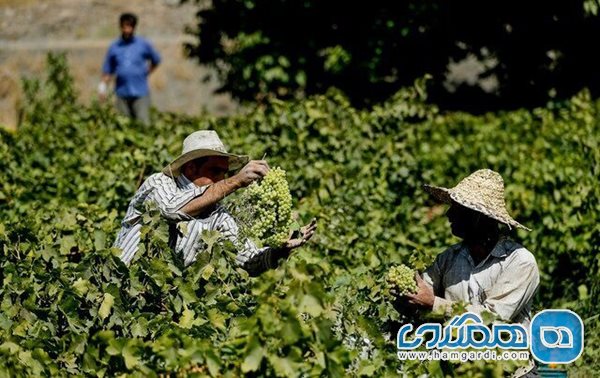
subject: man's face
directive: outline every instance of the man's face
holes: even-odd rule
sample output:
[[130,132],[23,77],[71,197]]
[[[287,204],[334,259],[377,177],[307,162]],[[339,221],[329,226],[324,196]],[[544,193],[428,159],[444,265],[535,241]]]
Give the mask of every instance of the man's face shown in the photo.
[[209,157],[202,165],[193,165],[192,172],[190,172],[188,178],[193,181],[196,185],[200,186],[209,185],[223,180],[229,169],[229,160],[227,157],[217,156]]
[[451,226],[452,234],[460,238],[464,239],[473,234],[478,228],[481,217],[479,213],[475,211],[455,203],[452,203],[446,214]]
[[124,40],[128,40],[132,38],[133,36],[135,27],[130,23],[128,22],[122,22],[120,26],[122,37]]

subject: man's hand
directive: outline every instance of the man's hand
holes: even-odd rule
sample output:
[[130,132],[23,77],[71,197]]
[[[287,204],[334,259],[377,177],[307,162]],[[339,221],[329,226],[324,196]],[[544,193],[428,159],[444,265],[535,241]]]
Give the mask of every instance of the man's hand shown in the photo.
[[108,84],[110,83],[111,77],[111,76],[107,74],[103,74],[100,82],[97,89],[98,89],[98,94],[100,102],[104,102],[107,99],[108,95]]
[[99,99],[102,103],[103,102],[106,100],[108,92],[108,88],[107,83],[106,83],[103,81],[101,81],[98,86],[98,93]]
[[314,234],[316,230],[317,226],[315,217],[313,218],[309,224],[304,226],[300,228],[300,235],[296,238],[291,238],[286,242],[285,249],[291,250],[299,247],[305,244]]
[[246,187],[255,181],[265,176],[268,172],[270,168],[265,160],[252,160],[245,165],[233,178],[235,178],[241,187]]
[[426,307],[428,309],[432,309],[435,297],[432,287],[422,279],[420,275],[416,272],[415,277],[419,291],[415,294],[408,294],[405,296],[408,300],[408,303],[420,306]]
[[149,75],[155,71],[158,66],[158,64],[149,63],[151,64],[148,67],[148,75]]

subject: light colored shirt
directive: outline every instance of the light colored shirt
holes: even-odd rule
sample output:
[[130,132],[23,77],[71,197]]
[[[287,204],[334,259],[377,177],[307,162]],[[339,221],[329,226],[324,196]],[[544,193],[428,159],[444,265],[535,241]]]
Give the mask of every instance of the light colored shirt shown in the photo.
[[490,311],[504,320],[522,323],[528,328],[531,317],[531,307],[534,295],[540,281],[538,267],[534,256],[524,247],[508,238],[501,237],[489,255],[476,265],[470,254],[468,247],[462,243],[456,244],[437,256],[432,266],[423,273],[423,279],[431,285],[436,295],[433,306],[434,311],[450,312],[452,303],[458,301],[466,302],[468,311],[480,313],[484,310]]
[[[210,215],[203,218],[195,218],[181,211],[182,207],[195,198],[201,196],[209,186],[198,187],[182,174],[174,179],[162,173],[156,173],[151,176],[143,183],[130,201],[126,215],[122,222],[122,227],[113,246],[123,250],[120,258],[128,266],[138,250],[142,224],[141,220],[145,210],[145,202],[150,201],[155,203],[159,210],[162,217],[176,226],[170,228],[170,243],[182,257],[186,266],[194,262],[198,253],[203,251],[204,244],[201,238],[204,231],[219,231],[223,237],[238,245],[238,227],[233,217],[228,213],[224,207],[217,205]],[[277,266],[278,256],[268,247],[258,249],[252,241],[245,239],[236,257],[236,262],[251,274],[258,274],[263,271]]]

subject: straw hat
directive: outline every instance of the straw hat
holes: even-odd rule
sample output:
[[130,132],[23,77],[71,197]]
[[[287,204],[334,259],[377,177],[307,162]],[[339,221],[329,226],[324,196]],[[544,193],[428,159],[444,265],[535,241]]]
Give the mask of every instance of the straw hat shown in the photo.
[[497,172],[487,169],[483,169],[475,172],[465,178],[454,187],[450,189],[428,185],[424,185],[424,189],[438,200],[444,203],[448,203],[455,202],[470,209],[480,212],[489,217],[507,225],[509,228],[516,227],[531,231],[530,229],[519,223],[510,216],[506,208],[504,197],[504,183],[502,177]]
[[229,166],[230,170],[236,170],[242,167],[249,160],[248,156],[231,154],[227,152],[225,147],[215,131],[211,130],[201,130],[190,134],[183,142],[183,147],[181,155],[174,160],[169,164],[163,168],[162,172],[166,175],[174,177],[179,176],[181,167],[188,162],[200,158],[210,156],[223,156],[229,158]]

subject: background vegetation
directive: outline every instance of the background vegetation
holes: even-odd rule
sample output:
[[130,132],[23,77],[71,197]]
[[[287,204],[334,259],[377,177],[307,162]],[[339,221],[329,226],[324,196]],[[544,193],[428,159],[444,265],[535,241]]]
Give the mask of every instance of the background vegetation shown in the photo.
[[[0,131],[0,343],[0,371],[4,374],[57,375],[184,374],[239,376],[244,373],[260,376],[396,376],[400,373],[467,376],[500,376],[505,366],[473,364],[400,363],[395,356],[394,329],[402,318],[383,297],[384,275],[390,266],[403,262],[422,270],[438,253],[457,240],[452,237],[441,206],[434,204],[421,188],[422,183],[452,185],[472,171],[485,167],[499,171],[505,179],[508,205],[514,217],[534,230],[512,235],[535,254],[541,272],[541,283],[533,311],[545,308],[571,308],[585,318],[586,346],[583,356],[569,368],[584,377],[600,370],[599,306],[600,191],[599,106],[585,90],[566,101],[535,109],[472,115],[458,112],[444,113],[426,103],[426,80],[418,80],[383,103],[363,111],[352,107],[346,97],[335,91],[298,101],[271,100],[240,115],[224,118],[194,118],[156,112],[154,125],[146,129],[114,114],[109,108],[78,106],[64,59],[52,57],[47,79],[26,82],[25,123],[14,133]],[[179,153],[182,139],[193,130],[216,129],[232,150],[260,157],[266,152],[271,164],[286,168],[296,207],[303,219],[319,218],[318,236],[279,268],[252,279],[234,265],[230,246],[215,242],[216,235],[206,234],[207,251],[187,270],[166,246],[166,227],[154,212],[144,218],[143,249],[130,268],[125,267],[110,248],[129,200],[142,180]]]
[[[600,56],[590,44],[590,37],[600,33],[599,2],[594,0],[528,2],[516,1],[479,2],[475,1],[395,1],[377,0],[366,2],[336,0],[332,1],[242,0],[213,0],[208,8],[205,1],[197,0],[200,10],[197,15],[197,27],[189,31],[197,37],[197,44],[188,44],[188,53],[203,63],[215,67],[223,83],[222,90],[242,99],[251,100],[268,96],[287,98],[305,94],[323,93],[331,86],[342,89],[355,105],[373,104],[386,100],[401,87],[411,85],[414,80],[426,74],[433,75],[434,80],[430,90],[431,100],[442,107],[477,112],[510,108],[543,106],[549,99],[567,99],[586,87],[597,97],[600,89],[600,78],[597,68],[600,64]],[[450,62],[458,62],[470,56],[478,59],[482,65],[481,70],[471,83],[465,82],[457,88],[445,84]],[[497,85],[484,91],[477,83],[477,79],[495,79]]]

